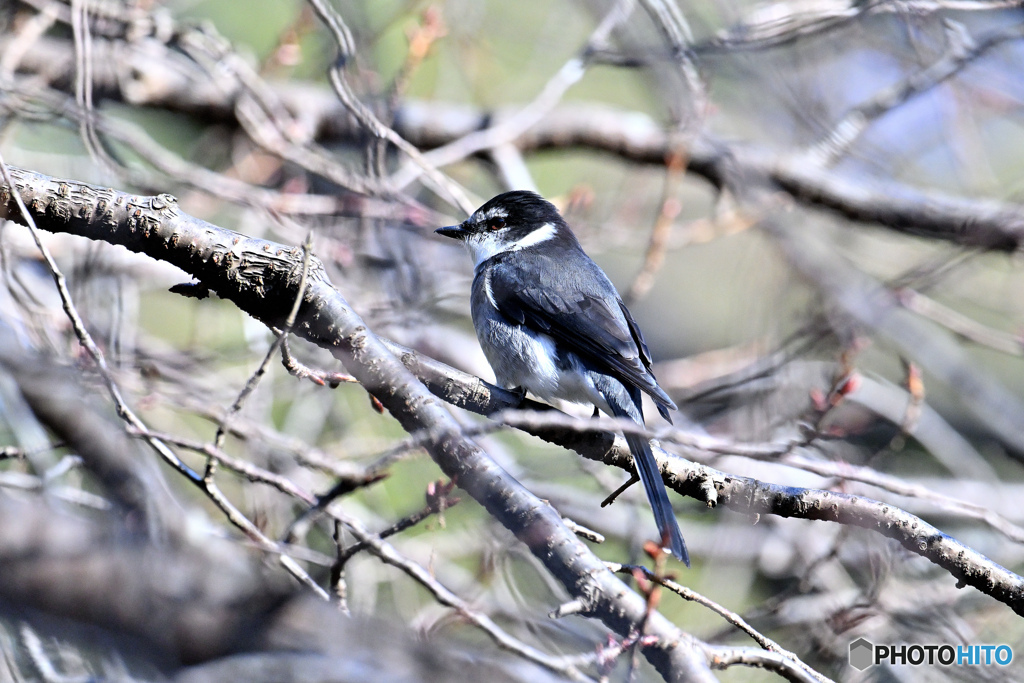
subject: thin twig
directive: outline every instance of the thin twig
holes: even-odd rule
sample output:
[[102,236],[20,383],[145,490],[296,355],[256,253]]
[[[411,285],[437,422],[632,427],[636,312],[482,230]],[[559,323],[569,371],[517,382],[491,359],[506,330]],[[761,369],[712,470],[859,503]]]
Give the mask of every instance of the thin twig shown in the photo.
[[656,275],[664,263],[666,250],[673,223],[683,207],[676,197],[676,191],[686,165],[684,152],[681,150],[668,156],[660,209],[650,236],[643,264],[623,297],[625,304],[630,305],[647,294],[653,286]]
[[587,680],[575,664],[566,658],[551,656],[514,638],[495,623],[490,617],[471,608],[469,604],[446,588],[424,568],[401,555],[395,548],[364,528],[359,521],[346,515],[334,506],[329,509],[331,515],[344,524],[350,533],[370,552],[384,562],[399,569],[426,588],[439,603],[453,609],[463,618],[487,634],[499,647],[573,680]]
[[357,379],[346,373],[316,370],[305,365],[292,355],[289,343],[286,337],[282,335],[281,349],[282,353],[282,363],[289,373],[299,379],[306,379],[319,386],[328,386],[334,389],[343,383],[357,383]]
[[[64,310],[80,343],[92,358],[112,397],[120,417],[141,433],[147,432],[148,428],[126,404],[102,353],[86,329],[67,288],[66,281],[50,252],[41,239],[32,215],[25,205],[3,157],[0,154],[0,171],[7,186],[12,189],[11,194],[56,284]],[[163,441],[151,436],[143,436],[145,440],[171,465],[191,482],[201,488],[236,526],[267,549],[276,551],[275,544],[265,536],[232,504],[224,496],[216,486],[183,463]],[[327,599],[327,595],[295,561],[286,555],[280,554],[281,564],[300,581]]]
[[945,55],[925,68],[912,74],[905,79],[879,91],[874,97],[848,111],[826,136],[807,152],[810,163],[819,166],[826,166],[833,163],[847,153],[854,143],[873,122],[911,99],[928,91],[956,75],[974,61],[992,49],[1006,42],[1024,39],[1024,23],[1000,29],[975,42],[966,32],[965,28],[959,23],[948,21],[946,34],[949,46]]
[[0,488],[6,488],[24,491],[46,491],[47,494],[64,501],[87,508],[97,510],[109,510],[113,508],[112,504],[107,499],[76,487],[50,485],[44,478],[17,471],[0,471]]
[[795,655],[755,629],[737,613],[694,591],[666,576],[660,575],[641,565],[632,565],[607,562],[606,564],[612,572],[634,575],[638,573],[648,580],[665,587],[686,600],[695,602],[711,610],[748,635],[764,649],[782,656],[792,665],[800,669],[810,678],[821,683],[830,683],[830,679],[823,676],[811,668]]
[[897,301],[906,308],[947,328],[959,336],[974,343],[1014,356],[1024,356],[1024,335],[1014,335],[990,328],[921,293],[909,288],[902,288],[896,291]]
[[[13,190],[11,194],[39,250],[56,285],[63,309],[80,344],[92,359],[112,398],[119,416],[136,429],[147,430],[146,426],[127,405],[105,359],[104,355],[90,335],[72,299],[63,274],[46,245],[42,241],[33,217],[25,205],[19,192]],[[146,438],[147,443],[170,465],[194,484],[201,480],[200,475],[186,465],[162,442],[157,439]],[[0,154],[0,171],[8,188],[16,188],[8,166]]]
[[688,89],[685,104],[695,114],[691,118],[696,120],[681,119],[676,126],[683,131],[697,128],[708,109],[707,89],[694,59],[692,50],[694,42],[692,31],[678,2],[665,0],[642,0],[647,12],[661,32],[670,46],[674,60],[678,66]]
[[[824,477],[863,483],[898,495],[934,503],[947,513],[981,521],[1015,542],[1024,544],[1024,528],[988,507],[935,492],[924,486],[869,468],[846,463],[815,460],[799,454],[798,450],[807,446],[813,431],[798,439],[766,444],[726,443],[710,437],[695,435],[671,426],[655,429],[642,426],[628,419],[604,417],[582,419],[555,411],[506,410],[492,417],[506,425],[519,428],[557,427],[582,432],[615,431],[633,433],[664,442],[678,444],[687,448],[687,456],[696,461],[704,462],[713,460],[705,456],[734,456],[789,466]],[[602,502],[602,506],[609,504],[620,494],[639,479],[633,476]]]
[[[446,510],[458,504],[461,499],[450,495],[455,486],[451,483],[439,481],[431,484],[428,488],[425,507],[397,521],[391,526],[377,534],[378,538],[383,539],[401,532],[416,525],[434,515],[441,515]],[[369,547],[364,541],[360,541],[339,551],[335,565],[335,571],[340,573],[349,560],[357,554]]]
[[[349,86],[344,69],[356,54],[355,44],[350,32],[339,14],[324,0],[308,0],[333,37],[338,48],[338,58],[329,70],[328,76],[333,89],[341,102],[369,132],[379,138],[386,139],[408,156],[417,165],[430,181],[436,191],[459,207],[463,212],[470,213],[476,208],[476,204],[459,184],[438,170],[436,165],[427,159],[421,152],[392,129],[381,122],[358,98]],[[392,184],[392,191],[401,190]]]
[[214,441],[214,447],[218,450],[222,449],[229,422],[234,415],[240,411],[249,395],[255,390],[270,364],[271,360],[278,352],[294,325],[305,295],[312,253],[312,232],[309,232],[303,244],[303,258],[300,277],[296,295],[284,326],[268,349],[260,364],[251,376],[229,409],[225,412],[220,421]]
[[778,653],[749,647],[733,647],[704,645],[703,649],[707,656],[711,667],[717,669],[723,669],[736,665],[742,665],[761,668],[771,671],[795,683],[818,683],[832,680],[823,677],[812,669],[798,666],[788,658]]
[[[634,4],[634,0],[616,0],[611,9],[593,32],[580,54],[568,60],[545,85],[535,99],[513,115],[485,129],[471,132],[464,136],[423,155],[423,161],[431,168],[447,166],[477,153],[509,144],[544,118],[561,100],[567,91],[583,77],[586,72],[588,50],[604,44],[613,30],[630,16]],[[407,164],[398,170],[391,178],[391,186],[396,190],[403,189],[420,176],[424,167],[419,161],[414,159],[417,165]],[[317,4],[323,0],[310,0]],[[467,213],[477,207],[470,206]]]
[[196,452],[246,477],[249,481],[267,484],[286,494],[311,505],[316,502],[316,497],[302,488],[286,477],[272,472],[250,462],[233,457],[211,443],[148,430],[140,430],[129,426],[128,431],[132,436],[157,438],[166,443],[171,443],[179,447]]
[[30,52],[37,43],[53,25],[57,19],[58,2],[49,2],[42,10],[17,26],[17,31],[15,37],[0,56],[0,77],[7,79],[13,78],[16,71],[23,57]]

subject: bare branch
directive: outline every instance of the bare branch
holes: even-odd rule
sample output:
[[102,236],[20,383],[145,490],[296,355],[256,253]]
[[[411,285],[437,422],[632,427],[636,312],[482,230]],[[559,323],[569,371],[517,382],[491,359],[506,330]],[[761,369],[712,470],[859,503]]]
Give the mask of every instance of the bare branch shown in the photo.
[[[804,204],[832,209],[853,220],[878,223],[897,231],[968,246],[1012,251],[1024,245],[1024,219],[1017,204],[990,199],[976,199],[916,188],[889,178],[884,182],[863,178],[849,178],[835,169],[811,161],[806,154],[781,154],[757,145],[729,143],[704,131],[686,140],[687,170],[720,187],[730,173],[766,178]],[[548,149],[588,149],[607,152],[637,163],[662,166],[679,148],[679,141],[646,114],[590,104],[557,106],[528,128],[520,131],[513,143],[522,153]],[[408,100],[394,112],[393,132],[416,147],[437,148],[487,128],[489,121],[503,121],[519,110],[484,111],[470,106]],[[290,112],[304,112],[308,135],[318,134],[323,141],[355,137],[361,128],[345,107],[337,106],[327,92],[308,87],[284,88],[276,95]],[[234,119],[239,91],[220,92],[197,84],[198,74],[185,81],[179,76],[162,80],[171,89],[135,95],[134,103],[183,109],[198,108],[221,119]],[[135,58],[160,63],[158,55],[134,52],[131,47],[111,55],[109,63],[127,72]],[[41,68],[66,54],[69,48],[45,39],[40,41],[42,64],[26,63],[27,67]],[[184,162],[163,158],[162,165],[184,181],[199,174],[217,177],[207,170],[177,170]],[[107,96],[125,97],[114,74],[95,74],[105,84]],[[309,198],[289,204],[295,209],[323,205],[325,198]],[[243,195],[256,198],[267,191],[249,189]],[[286,200],[272,192],[263,202]],[[237,197],[242,188],[227,188]],[[212,177],[196,185],[210,184]],[[238,180],[216,181],[221,185]],[[467,212],[476,207],[470,201]]]
[[[692,639],[657,613],[649,614],[644,599],[627,590],[563,524],[553,508],[537,499],[494,463],[481,449],[461,435],[461,428],[424,386],[381,344],[328,281],[321,263],[313,258],[309,271],[309,284],[294,332],[331,350],[354,377],[392,413],[407,431],[436,434],[425,447],[442,470],[523,541],[572,595],[588,600],[588,613],[625,636],[643,621],[657,643],[643,649],[644,655],[668,677],[688,676],[696,680],[710,680],[710,674]],[[17,198],[32,208],[32,217],[54,231],[69,232],[113,243],[176,264],[211,290],[272,327],[282,325],[294,301],[298,282],[296,265],[302,250],[242,236],[182,213],[171,196],[141,197],[17,170],[17,192],[11,192],[12,184],[0,189],[0,214],[15,220],[25,220],[13,209]],[[233,509],[218,489],[206,484],[204,490],[238,527],[268,550],[277,551],[276,545]],[[306,574],[286,555],[281,555],[282,564],[301,578]]]
[[484,632],[500,647],[567,677],[571,680],[585,680],[583,676],[572,661],[546,654],[512,637],[502,629],[488,616],[479,612],[436,580],[426,569],[404,557],[392,546],[369,532],[356,520],[344,514],[336,507],[331,507],[330,513],[345,525],[362,546],[384,562],[400,569],[427,589],[440,604],[453,608],[465,619]]

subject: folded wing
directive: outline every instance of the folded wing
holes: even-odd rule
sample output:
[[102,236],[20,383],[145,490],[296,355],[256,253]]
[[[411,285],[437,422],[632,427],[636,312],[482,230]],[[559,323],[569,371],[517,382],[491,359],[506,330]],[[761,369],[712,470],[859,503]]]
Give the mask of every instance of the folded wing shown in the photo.
[[[597,265],[586,258],[587,273],[570,273],[559,267],[556,253],[524,260],[496,257],[490,272],[490,296],[497,309],[509,319],[544,332],[599,371],[613,376],[629,388],[636,388],[648,394],[655,400],[662,415],[669,420],[668,410],[677,408],[660,386],[650,369],[651,358],[639,327],[619,297],[610,298],[605,292],[615,292],[614,288]],[[557,287],[553,286],[552,277],[562,278]],[[593,283],[606,283],[607,287],[596,288]],[[520,283],[533,283],[525,287]]]

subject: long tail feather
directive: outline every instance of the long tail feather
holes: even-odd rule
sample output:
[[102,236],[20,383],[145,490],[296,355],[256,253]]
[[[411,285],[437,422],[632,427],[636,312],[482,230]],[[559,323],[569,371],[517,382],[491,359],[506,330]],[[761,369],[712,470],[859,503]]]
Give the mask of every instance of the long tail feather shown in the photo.
[[[625,437],[633,456],[636,467],[650,504],[662,539],[667,539],[671,553],[690,567],[689,556],[658,467],[648,440],[644,436],[627,434]],[[622,407],[612,401],[608,401],[615,417],[628,417],[636,422],[636,416],[631,415]]]

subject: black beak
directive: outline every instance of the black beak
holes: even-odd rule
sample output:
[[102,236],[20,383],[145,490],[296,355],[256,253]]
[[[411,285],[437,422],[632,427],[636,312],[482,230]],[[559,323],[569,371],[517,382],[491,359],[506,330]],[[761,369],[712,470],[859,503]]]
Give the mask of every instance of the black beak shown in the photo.
[[442,227],[435,230],[435,233],[448,237],[456,239],[464,239],[468,232],[464,227],[464,223],[459,225]]

